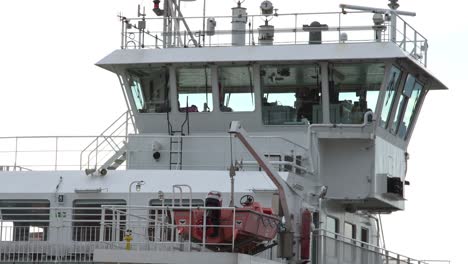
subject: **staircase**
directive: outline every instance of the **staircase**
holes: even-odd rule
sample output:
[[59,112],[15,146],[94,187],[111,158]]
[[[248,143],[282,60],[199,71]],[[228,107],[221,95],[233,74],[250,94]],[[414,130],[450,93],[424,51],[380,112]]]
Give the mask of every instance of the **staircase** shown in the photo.
[[81,152],[81,159],[80,168],[86,171],[87,174],[98,174],[102,176],[106,175],[108,170],[116,170],[126,161],[127,155],[127,144],[128,134],[137,132],[134,123],[133,116],[130,111],[124,113],[97,137]]
[[105,175],[107,172],[107,170],[115,170],[126,161],[127,147],[126,143],[124,142],[123,141],[123,146],[118,149],[103,165],[102,164],[98,170],[99,171],[101,175]]

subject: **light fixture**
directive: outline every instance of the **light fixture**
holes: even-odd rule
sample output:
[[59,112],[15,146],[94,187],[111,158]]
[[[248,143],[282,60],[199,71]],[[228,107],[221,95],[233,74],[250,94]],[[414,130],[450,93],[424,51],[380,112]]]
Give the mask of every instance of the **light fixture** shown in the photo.
[[136,187],[136,191],[139,192],[141,191],[141,186],[145,184],[145,182],[143,181],[139,181],[138,183],[137,181]]

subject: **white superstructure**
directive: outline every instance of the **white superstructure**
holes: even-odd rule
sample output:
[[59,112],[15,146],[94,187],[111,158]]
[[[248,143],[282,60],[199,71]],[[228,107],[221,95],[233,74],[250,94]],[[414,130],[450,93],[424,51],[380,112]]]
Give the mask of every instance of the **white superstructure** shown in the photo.
[[[122,31],[120,48],[98,62],[97,66],[117,74],[128,110],[97,137],[23,137],[1,138],[0,184],[0,262],[13,263],[59,262],[110,263],[306,263],[322,264],[343,263],[425,263],[383,249],[379,214],[404,210],[408,146],[426,95],[429,91],[447,89],[427,68],[428,40],[404,20],[404,16],[415,16],[412,12],[399,11],[397,0],[390,1],[390,9],[340,5],[340,12],[281,14],[270,1],[259,2],[259,14],[253,15],[238,2],[228,17],[204,14],[199,17],[184,17],[178,0],[155,0],[152,16],[139,7],[137,18],[120,16]],[[220,191],[219,204],[208,203]]]

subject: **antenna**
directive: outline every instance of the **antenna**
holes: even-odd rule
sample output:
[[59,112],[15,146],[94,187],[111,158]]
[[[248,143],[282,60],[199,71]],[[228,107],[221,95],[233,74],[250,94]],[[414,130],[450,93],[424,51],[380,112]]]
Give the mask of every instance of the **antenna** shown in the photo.
[[141,5],[138,5],[138,17],[145,17],[146,15],[145,11],[145,7],[143,7],[143,13],[141,13]]
[[247,0],[241,0],[243,1],[239,0],[233,0],[236,4],[237,2],[237,7],[241,7],[241,5]]
[[388,6],[392,9],[385,9],[377,8],[362,6],[351,5],[341,4],[339,6],[342,10],[343,14],[347,14],[346,13],[345,9],[349,9],[354,10],[369,12],[377,14],[383,14],[390,16],[391,34],[390,34],[392,42],[396,42],[397,34],[397,19],[398,15],[407,16],[416,16],[416,12],[400,11],[395,10],[399,7],[398,0],[389,0],[390,2]]
[[[388,14],[394,13],[394,14],[406,16],[416,16],[416,13],[414,12],[402,11],[398,11],[394,9],[386,9],[370,7],[354,5],[340,4],[339,6],[342,10],[343,14],[347,14],[345,9],[361,11],[369,12],[373,13]],[[397,4],[396,4],[396,5],[400,6]]]

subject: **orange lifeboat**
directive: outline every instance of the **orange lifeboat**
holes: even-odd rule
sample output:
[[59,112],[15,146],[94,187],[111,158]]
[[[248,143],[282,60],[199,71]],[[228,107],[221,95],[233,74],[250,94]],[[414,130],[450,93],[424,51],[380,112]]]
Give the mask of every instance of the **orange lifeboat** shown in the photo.
[[[260,246],[261,242],[273,240],[277,233],[280,220],[277,216],[273,215],[273,209],[262,207],[260,203],[253,201],[252,195],[245,195],[241,199],[242,208],[230,209],[174,209],[174,218],[178,233],[188,239],[190,231],[192,242],[203,242],[203,233],[205,233],[205,245],[209,248],[215,249],[218,251],[231,251],[233,240],[235,252],[249,253],[258,251]],[[213,215],[219,216],[219,219],[213,219]],[[220,214],[211,212],[220,210]],[[204,226],[204,216],[206,210],[206,217]],[[192,216],[190,217],[190,211]]]

